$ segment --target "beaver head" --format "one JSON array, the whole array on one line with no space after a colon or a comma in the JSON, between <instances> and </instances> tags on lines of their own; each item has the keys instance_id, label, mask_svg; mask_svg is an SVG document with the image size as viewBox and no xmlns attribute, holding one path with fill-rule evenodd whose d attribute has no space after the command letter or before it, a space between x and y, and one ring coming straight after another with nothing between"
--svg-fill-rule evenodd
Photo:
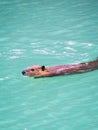
<instances>
[{"instance_id":1,"label":"beaver head","mask_svg":"<svg viewBox=\"0 0 98 130\"><path fill-rule=\"evenodd\" d=\"M41 66L36 65L29 67L26 69L22 71L22 73L23 75L33 77L31 76L36 77L46 76L48 74L48 70L44 67L46 66Z\"/></svg>"}]
</instances>

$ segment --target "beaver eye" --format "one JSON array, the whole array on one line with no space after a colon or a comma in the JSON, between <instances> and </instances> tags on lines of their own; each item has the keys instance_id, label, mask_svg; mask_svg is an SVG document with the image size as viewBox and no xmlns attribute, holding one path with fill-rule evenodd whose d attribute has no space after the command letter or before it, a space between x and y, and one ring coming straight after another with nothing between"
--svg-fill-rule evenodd
<instances>
[{"instance_id":1,"label":"beaver eye","mask_svg":"<svg viewBox=\"0 0 98 130\"><path fill-rule=\"evenodd\" d=\"M34 69L31 69L31 71L34 71Z\"/></svg>"}]
</instances>

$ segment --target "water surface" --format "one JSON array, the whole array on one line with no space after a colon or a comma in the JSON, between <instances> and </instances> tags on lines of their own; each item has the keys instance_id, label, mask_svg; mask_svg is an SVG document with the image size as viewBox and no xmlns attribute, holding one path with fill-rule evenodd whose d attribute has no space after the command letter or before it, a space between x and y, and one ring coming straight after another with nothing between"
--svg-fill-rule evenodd
<instances>
[{"instance_id":1,"label":"water surface","mask_svg":"<svg viewBox=\"0 0 98 130\"><path fill-rule=\"evenodd\" d=\"M75 75L65 76L61 76L49 78L45 78L35 79L21 76L21 71L28 66L34 65L34 64L50 66L55 65L76 63L88 61L95 59L98 55L98 2L90 0L80 0L76 1L70 0L40 0L33 0L29 1L25 0L14 0L12 1L4 0L0 2L0 130L67 130L98 130L98 81L97 70L87 73Z\"/></svg>"}]
</instances>

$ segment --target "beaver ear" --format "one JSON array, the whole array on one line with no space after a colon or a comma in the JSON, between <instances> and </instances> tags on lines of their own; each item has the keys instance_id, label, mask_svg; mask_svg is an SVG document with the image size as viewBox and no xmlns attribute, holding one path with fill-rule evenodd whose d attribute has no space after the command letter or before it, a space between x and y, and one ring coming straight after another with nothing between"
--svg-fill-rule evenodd
<instances>
[{"instance_id":1,"label":"beaver ear","mask_svg":"<svg viewBox=\"0 0 98 130\"><path fill-rule=\"evenodd\" d=\"M41 66L42 71L46 70L45 69L45 66Z\"/></svg>"}]
</instances>

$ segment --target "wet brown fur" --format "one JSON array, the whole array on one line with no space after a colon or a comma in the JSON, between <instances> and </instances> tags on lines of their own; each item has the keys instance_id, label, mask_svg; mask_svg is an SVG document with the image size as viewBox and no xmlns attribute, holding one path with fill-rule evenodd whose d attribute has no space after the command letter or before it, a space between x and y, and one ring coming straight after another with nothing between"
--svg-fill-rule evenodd
<instances>
[{"instance_id":1,"label":"wet brown fur","mask_svg":"<svg viewBox=\"0 0 98 130\"><path fill-rule=\"evenodd\" d=\"M70 74L81 73L91 71L98 69L98 58L97 60L89 62L76 64L65 65L61 65L49 67L35 65L27 68L27 69L24 70L24 74L25 76L36 77L48 77L62 75L66 75Z\"/></svg>"}]
</instances>

